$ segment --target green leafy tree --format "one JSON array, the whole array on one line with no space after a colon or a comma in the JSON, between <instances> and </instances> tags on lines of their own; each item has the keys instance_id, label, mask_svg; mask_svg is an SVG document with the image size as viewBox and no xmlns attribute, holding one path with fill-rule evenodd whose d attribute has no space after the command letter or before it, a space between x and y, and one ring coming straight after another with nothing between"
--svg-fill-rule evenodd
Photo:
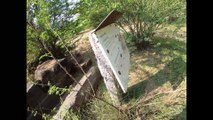
<instances>
[{"instance_id":1,"label":"green leafy tree","mask_svg":"<svg viewBox=\"0 0 213 120\"><path fill-rule=\"evenodd\" d=\"M90 26L95 27L102 21L111 10L115 9L123 13L123 16L119 20L117 23L125 32L128 42L134 45L139 49L141 49L145 48L150 45L152 38L155 34L155 32L166 24L171 24L171 23L184 21L186 17L186 1L184 0L94 0L96 1L90 0L81 0L79 4L78 3L79 7L80 18L82 18L86 21L88 21L84 24L90 24Z\"/></svg>"},{"instance_id":2,"label":"green leafy tree","mask_svg":"<svg viewBox=\"0 0 213 120\"><path fill-rule=\"evenodd\" d=\"M172 22L176 22L182 20L184 20L185 16L185 12L186 8L185 9L186 4L184 0L130 0L126 1L120 1L117 8L125 14L123 16L118 23L123 30L127 33L127 39L134 45L139 49L141 49L145 48L150 45L150 43L152 40L152 38L155 34L158 29L163 27L166 24L168 24ZM124 27L127 26L127 29Z\"/></svg>"},{"instance_id":3,"label":"green leafy tree","mask_svg":"<svg viewBox=\"0 0 213 120\"><path fill-rule=\"evenodd\" d=\"M76 4L76 11L78 11L79 15L78 19L80 23L81 23L83 27L84 26L88 28L93 28L97 27L97 26L106 16L112 9L112 7L108 7L111 5L107 2L110 2L110 0L80 0L79 3Z\"/></svg>"},{"instance_id":4,"label":"green leafy tree","mask_svg":"<svg viewBox=\"0 0 213 120\"><path fill-rule=\"evenodd\" d=\"M59 35L65 43L72 35L76 33L75 26L77 24L74 18L74 17L76 13L74 9L76 3L74 2L69 2L69 0L27 0L27 24L26 22L27 28L27 68L29 71L29 73L33 73L32 72L38 64L40 59L45 57L43 56L45 55L49 55L46 50L45 47L46 46L56 58L61 58L65 56L66 54L63 44L59 41Z\"/></svg>"}]
</instances>

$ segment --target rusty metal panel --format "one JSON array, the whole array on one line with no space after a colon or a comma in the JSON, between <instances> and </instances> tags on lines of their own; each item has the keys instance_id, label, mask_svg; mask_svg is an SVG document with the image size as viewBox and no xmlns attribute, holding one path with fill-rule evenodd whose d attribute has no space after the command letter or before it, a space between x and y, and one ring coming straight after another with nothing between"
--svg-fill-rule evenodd
<instances>
[{"instance_id":1,"label":"rusty metal panel","mask_svg":"<svg viewBox=\"0 0 213 120\"><path fill-rule=\"evenodd\" d=\"M95 30L95 32L102 28L104 28L104 27L113 23L119 18L122 16L122 13L115 10L114 10L110 12L105 18L98 26Z\"/></svg>"}]
</instances>

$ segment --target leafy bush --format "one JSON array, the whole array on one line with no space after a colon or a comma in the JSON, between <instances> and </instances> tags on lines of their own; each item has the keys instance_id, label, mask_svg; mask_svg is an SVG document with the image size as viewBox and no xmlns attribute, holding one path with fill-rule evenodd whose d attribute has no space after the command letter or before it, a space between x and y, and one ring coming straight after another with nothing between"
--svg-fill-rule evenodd
<instances>
[{"instance_id":1,"label":"leafy bush","mask_svg":"<svg viewBox=\"0 0 213 120\"><path fill-rule=\"evenodd\" d=\"M92 28L90 27L94 28L97 27L100 22L105 18L112 8L109 3L111 3L107 0L97 0L93 1L89 0L80 0L80 2L78 3L76 8L79 14L78 20L80 21L82 25L87 27L88 28Z\"/></svg>"},{"instance_id":2,"label":"leafy bush","mask_svg":"<svg viewBox=\"0 0 213 120\"><path fill-rule=\"evenodd\" d=\"M86 0L81 0L78 7L80 16L79 18L83 19L85 20L85 24L89 24L94 28L105 18L108 13L114 9L115 9L123 13L123 16L117 22L120 27L124 30L128 41L129 42L137 47L138 49L145 48L150 45L150 43L152 40L152 36L156 35L155 34L155 31L162 27L166 24L170 24L175 22L179 22L180 23L184 21L185 21L186 7L186 1L184 0L98 0L94 1Z\"/></svg>"},{"instance_id":3,"label":"leafy bush","mask_svg":"<svg viewBox=\"0 0 213 120\"><path fill-rule=\"evenodd\" d=\"M59 37L60 36L64 41L62 42L66 42L73 34L81 30L76 30L75 26L76 26L77 23L73 20L73 16L76 14L74 10L69 6L73 6L76 4L72 1L66 0L60 1L62 0L53 0L55 1L47 0L27 0L27 10L26 8L27 16L27 74L32 74L32 73L35 68L39 63L45 56L48 52L45 48L45 45L51 53L57 58L61 58L64 57L67 53L64 47L64 44L61 44Z\"/></svg>"},{"instance_id":4,"label":"leafy bush","mask_svg":"<svg viewBox=\"0 0 213 120\"><path fill-rule=\"evenodd\" d=\"M125 14L123 16L118 22L119 26L125 31L128 41L132 43L134 45L139 49L145 48L149 45L152 40L152 38L155 34L155 31L162 27L166 24L182 20L182 21L185 20L185 16L186 4L184 0L130 0L126 1L120 1L120 3L115 7Z\"/></svg>"}]
</instances>

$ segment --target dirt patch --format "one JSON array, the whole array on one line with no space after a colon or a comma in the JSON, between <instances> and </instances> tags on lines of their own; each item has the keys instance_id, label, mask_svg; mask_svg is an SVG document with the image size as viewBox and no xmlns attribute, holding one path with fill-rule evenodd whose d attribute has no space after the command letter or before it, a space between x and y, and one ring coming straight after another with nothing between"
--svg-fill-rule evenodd
<instances>
[{"instance_id":1,"label":"dirt patch","mask_svg":"<svg viewBox=\"0 0 213 120\"><path fill-rule=\"evenodd\" d=\"M96 59L94 54L92 50L91 44L90 44L88 36L89 34L89 33L93 30L89 29L87 30L86 30L80 33L72 40L71 41L69 45L72 47L74 47L73 51L77 52L81 54L82 54L83 58L86 59L88 58L92 60L93 66L96 62Z\"/></svg>"}]
</instances>

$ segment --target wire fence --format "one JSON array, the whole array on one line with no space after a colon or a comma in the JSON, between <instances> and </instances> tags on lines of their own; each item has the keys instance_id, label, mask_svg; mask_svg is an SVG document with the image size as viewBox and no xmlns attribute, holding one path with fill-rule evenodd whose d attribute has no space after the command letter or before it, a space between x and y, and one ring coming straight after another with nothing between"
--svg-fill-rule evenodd
<instances>
[{"instance_id":1,"label":"wire fence","mask_svg":"<svg viewBox=\"0 0 213 120\"><path fill-rule=\"evenodd\" d=\"M85 94L86 93L93 98L94 98L101 101L110 106L114 108L122 114L126 114L124 109L123 111L120 106L116 106L100 97L95 94L95 91L89 79L87 74L80 64L79 63L73 54L74 53L71 53L67 46L59 35L52 29L50 25L48 25L49 28L54 34L55 35L59 38L60 42L62 43L66 50L66 52L68 52L71 57L80 69L83 74L86 78L86 79L88 82L92 91L92 94L90 91L84 90ZM74 82L82 87L82 85L78 82L80 81L77 81L75 77L69 73L67 69L63 66L61 64L58 60L48 48L44 41L45 40L41 40L44 47L56 62L65 73L69 76L70 80L73 80ZM68 88L67 91L76 91L72 89L74 88ZM50 85L44 84L39 84L41 85L49 87L51 87ZM38 34L36 30L37 29L33 29L37 36L38 38ZM61 104L62 103L65 101L61 100ZM31 26L30 22L29 24L28 22L27 24ZM64 88L60 88L58 89L62 89Z\"/></svg>"}]
</instances>

